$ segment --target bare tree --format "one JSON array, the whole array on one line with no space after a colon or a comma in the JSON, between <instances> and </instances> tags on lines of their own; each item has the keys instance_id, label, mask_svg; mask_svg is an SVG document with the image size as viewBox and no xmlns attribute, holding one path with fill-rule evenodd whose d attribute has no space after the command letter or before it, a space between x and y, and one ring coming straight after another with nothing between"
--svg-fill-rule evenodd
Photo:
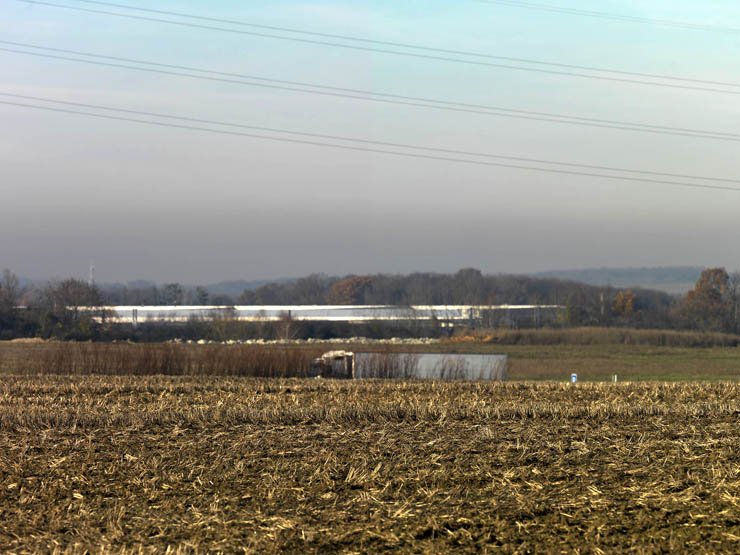
<instances>
[{"instance_id":1,"label":"bare tree","mask_svg":"<svg viewBox=\"0 0 740 555\"><path fill-rule=\"evenodd\" d=\"M40 292L40 298L37 303L41 311L41 323L42 333L47 336L64 336L84 338L90 338L96 325L96 318L100 319L105 317L102 307L102 296L97 286L91 285L84 281L76 279L65 279L67 280L50 284Z\"/></svg>"},{"instance_id":2,"label":"bare tree","mask_svg":"<svg viewBox=\"0 0 740 555\"><path fill-rule=\"evenodd\" d=\"M17 327L18 321L18 311L17 307L21 293L18 280L16 276L6 269L4 270L0 279L0 333L5 336L4 330L10 330L10 336L13 335L13 329Z\"/></svg>"},{"instance_id":3,"label":"bare tree","mask_svg":"<svg viewBox=\"0 0 740 555\"><path fill-rule=\"evenodd\" d=\"M740 330L740 272L735 272L730 275L727 284L727 291L726 295L729 306L729 313L728 317L729 331L733 333L738 333Z\"/></svg>"},{"instance_id":4,"label":"bare tree","mask_svg":"<svg viewBox=\"0 0 740 555\"><path fill-rule=\"evenodd\" d=\"M196 287L194 296L195 298L195 304L202 306L204 305L208 305L209 299L209 293L205 287L200 286Z\"/></svg>"},{"instance_id":5,"label":"bare tree","mask_svg":"<svg viewBox=\"0 0 740 555\"><path fill-rule=\"evenodd\" d=\"M165 304L170 305L182 305L184 301L184 290L182 286L178 283L171 283L163 285L162 296Z\"/></svg>"},{"instance_id":6,"label":"bare tree","mask_svg":"<svg viewBox=\"0 0 740 555\"><path fill-rule=\"evenodd\" d=\"M4 312L11 313L16 309L21 292L18 279L10 270L6 269L2 271L2 277L0 280L0 311Z\"/></svg>"},{"instance_id":7,"label":"bare tree","mask_svg":"<svg viewBox=\"0 0 740 555\"><path fill-rule=\"evenodd\" d=\"M295 323L290 312L280 314L279 319L275 324L274 328L276 339L281 340L292 340L297 336L298 328Z\"/></svg>"}]
</instances>

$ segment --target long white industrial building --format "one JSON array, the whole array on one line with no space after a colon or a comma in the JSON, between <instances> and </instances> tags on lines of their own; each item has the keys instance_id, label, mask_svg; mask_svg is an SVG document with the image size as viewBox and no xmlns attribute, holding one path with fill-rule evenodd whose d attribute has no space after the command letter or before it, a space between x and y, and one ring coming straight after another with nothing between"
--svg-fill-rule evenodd
<instances>
[{"instance_id":1,"label":"long white industrial building","mask_svg":"<svg viewBox=\"0 0 740 555\"><path fill-rule=\"evenodd\" d=\"M77 310L95 312L97 319L112 323L131 324L182 322L223 318L251 322L272 322L287 319L306 322L335 322L362 323L374 321L437 321L454 323L477 322L489 318L494 314L509 314L529 312L537 319L542 314L561 314L565 307L560 305L421 305L404 307L383 305L268 305L264 306L123 306L73 307Z\"/></svg>"}]
</instances>

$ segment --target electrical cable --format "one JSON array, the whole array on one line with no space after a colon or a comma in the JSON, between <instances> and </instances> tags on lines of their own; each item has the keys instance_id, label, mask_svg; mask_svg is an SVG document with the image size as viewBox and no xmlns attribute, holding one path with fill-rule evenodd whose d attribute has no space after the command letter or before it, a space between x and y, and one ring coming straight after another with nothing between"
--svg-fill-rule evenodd
<instances>
[{"instance_id":1,"label":"electrical cable","mask_svg":"<svg viewBox=\"0 0 740 555\"><path fill-rule=\"evenodd\" d=\"M471 0L475 2L507 6L547 12L581 16L619 21L672 27L692 30L709 31L735 34L740 33L740 28L735 28L716 25L698 24L669 20L626 15L607 12L570 8L552 5L512 0ZM89 0L75 0L83 3Z\"/></svg>"},{"instance_id":2,"label":"electrical cable","mask_svg":"<svg viewBox=\"0 0 740 555\"><path fill-rule=\"evenodd\" d=\"M428 154L404 152L393 150L337 144L310 140L279 137L180 124L168 123L113 115L92 113L75 110L0 100L0 104L103 119L129 122L171 128L200 131L224 135L239 136L288 143L316 146L346 150L384 154L409 158L444 161L455 163L508 168L547 173L601 178L624 181L661 184L684 187L740 192L740 187L691 183L642 177L613 175L593 172L582 172L564 169L543 168L518 164L458 158ZM686 178L721 181L732 181L719 178L694 177L686 176ZM648 173L637 170L618 169L613 171ZM324 136L301 133L302 136L329 137ZM295 132L275 130L275 132L296 134ZM336 140L350 141L355 139L341 138ZM379 142L361 141L365 143L384 144ZM428 148L404 146L404 148ZM677 174L659 174L663 175L679 175Z\"/></svg>"},{"instance_id":3,"label":"electrical cable","mask_svg":"<svg viewBox=\"0 0 740 555\"><path fill-rule=\"evenodd\" d=\"M458 112L557 123L677 136L732 141L740 141L740 134L724 132L611 120L514 109L409 96L291 81L266 78L257 76L223 72L191 67L89 53L0 40L0 44L8 44L54 52L67 53L101 59L128 62L124 64L111 63L0 47L0 51L89 64L206 80L326 96L336 97ZM131 63L164 68L180 69L225 77L213 77L127 65ZM303 87L309 87L323 90L311 90ZM262 81L259 83L250 82L245 80Z\"/></svg>"},{"instance_id":4,"label":"electrical cable","mask_svg":"<svg viewBox=\"0 0 740 555\"><path fill-rule=\"evenodd\" d=\"M88 108L144 116L171 119L195 123L201 123L277 133L281 133L316 138L354 142L373 145L409 149L420 150L439 153L491 158L522 162L526 162L580 168L632 173L657 176L714 181L740 184L740 179L717 178L692 175L628 169L605 166L563 162L540 159L492 154L461 150L429 147L384 141L369 140L350 137L302 132L283 129L241 124L165 114L75 102L19 94L0 92L1 96Z\"/></svg>"},{"instance_id":5,"label":"electrical cable","mask_svg":"<svg viewBox=\"0 0 740 555\"><path fill-rule=\"evenodd\" d=\"M729 92L721 89L655 82L623 77L615 77L603 75L578 73L574 71L554 70L513 65L509 63L494 63L435 55L407 52L293 37L182 22L172 20L79 7L38 0L16 0L25 3L139 20L261 37L266 38L379 53L480 66L519 71L543 73L551 75L573 77L615 82L675 88L708 92ZM516 63L522 63L620 75L710 85L733 87L740 87L740 83L727 82L639 72L633 72L579 65L550 62L521 58L485 54L436 48L417 45L379 41L361 38L346 37L341 40L352 40L370 43L391 45L406 48L433 52L448 53L493 59ZM309 32L291 29L289 32L297 33L314 34ZM125 9L137 10L141 8L129 7ZM255 24L242 23L249 26Z\"/></svg>"}]
</instances>

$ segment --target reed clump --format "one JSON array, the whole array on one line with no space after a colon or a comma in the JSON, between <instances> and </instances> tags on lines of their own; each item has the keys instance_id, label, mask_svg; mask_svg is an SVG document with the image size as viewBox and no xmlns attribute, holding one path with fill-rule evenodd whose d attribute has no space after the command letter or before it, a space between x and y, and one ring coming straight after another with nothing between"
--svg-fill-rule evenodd
<instances>
[{"instance_id":1,"label":"reed clump","mask_svg":"<svg viewBox=\"0 0 740 555\"><path fill-rule=\"evenodd\" d=\"M311 361L322 353L324 349L295 349L287 347L250 345L189 345L166 343L137 344L53 342L25 360L20 370L27 373L39 374L84 375L90 374L147 376L152 375L173 375L196 376L201 375L259 377L302 377L307 376Z\"/></svg>"}]
</instances>

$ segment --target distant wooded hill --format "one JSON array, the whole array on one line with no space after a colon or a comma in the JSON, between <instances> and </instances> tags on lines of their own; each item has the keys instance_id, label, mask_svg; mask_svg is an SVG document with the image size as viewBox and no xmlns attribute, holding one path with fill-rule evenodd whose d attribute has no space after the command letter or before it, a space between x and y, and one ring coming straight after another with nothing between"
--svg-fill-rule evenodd
<instances>
[{"instance_id":1,"label":"distant wooded hill","mask_svg":"<svg viewBox=\"0 0 740 555\"><path fill-rule=\"evenodd\" d=\"M663 291L672 294L683 294L693 288L701 273L704 268L700 266L675 266L671 267L605 268L570 269L549 271L531 274L533 278L556 279L598 286L611 286L619 288L631 287ZM269 284L279 284L284 285L296 282L298 278L283 278L272 280L250 281L243 280L225 281L204 286L210 293L237 297L245 291L253 291Z\"/></svg>"},{"instance_id":2,"label":"distant wooded hill","mask_svg":"<svg viewBox=\"0 0 740 555\"><path fill-rule=\"evenodd\" d=\"M234 297L238 297L246 290L255 290L263 286L270 284L284 284L296 281L294 278L282 278L273 280L262 280L252 281L240 280L224 281L204 286L211 295L226 295Z\"/></svg>"},{"instance_id":3,"label":"distant wooded hill","mask_svg":"<svg viewBox=\"0 0 740 555\"><path fill-rule=\"evenodd\" d=\"M534 277L566 280L579 282L597 286L632 287L661 290L673 294L683 294L693 288L704 268L696 266L678 266L674 267L611 268L598 268L567 270L557 270L533 274Z\"/></svg>"},{"instance_id":4,"label":"distant wooded hill","mask_svg":"<svg viewBox=\"0 0 740 555\"><path fill-rule=\"evenodd\" d=\"M557 280L599 287L650 289L676 295L682 295L693 288L704 268L697 266L677 266L673 267L608 268L574 269L549 271L520 276L496 276L496 280L508 282L522 280L531 286L530 279ZM315 275L304 278L283 278L271 280L238 280L224 281L203 286L209 297L209 302L216 300L228 305L242 297L246 301L250 291L262 300L266 297L299 297L281 299L291 305L299 301L307 302L305 295L307 289L311 289L310 302L322 303L318 290L328 291L331 285L343 278ZM121 295L125 290L155 292L161 287L156 283L145 279L126 283L102 283L98 285L109 301L137 304L145 302L157 302L156 295L151 293L152 299L127 299L128 295ZM439 286L446 280L444 274L417 274L408 276L418 292L420 282L426 282L422 288L425 294L430 294L429 281ZM411 297L425 305L432 301L420 299L420 295L404 295L396 291L387 298L373 298L373 302L393 303L394 301L409 302ZM44 285L42 281L20 278L20 286L28 288ZM389 278L399 280L400 276L377 275L373 281L387 282ZM193 285L182 285L183 292L194 291L197 287ZM452 283L444 283L442 289L456 289ZM438 289L432 296L441 296ZM475 302L483 302L487 299L475 299ZM451 273L451 281L456 281Z\"/></svg>"}]
</instances>

